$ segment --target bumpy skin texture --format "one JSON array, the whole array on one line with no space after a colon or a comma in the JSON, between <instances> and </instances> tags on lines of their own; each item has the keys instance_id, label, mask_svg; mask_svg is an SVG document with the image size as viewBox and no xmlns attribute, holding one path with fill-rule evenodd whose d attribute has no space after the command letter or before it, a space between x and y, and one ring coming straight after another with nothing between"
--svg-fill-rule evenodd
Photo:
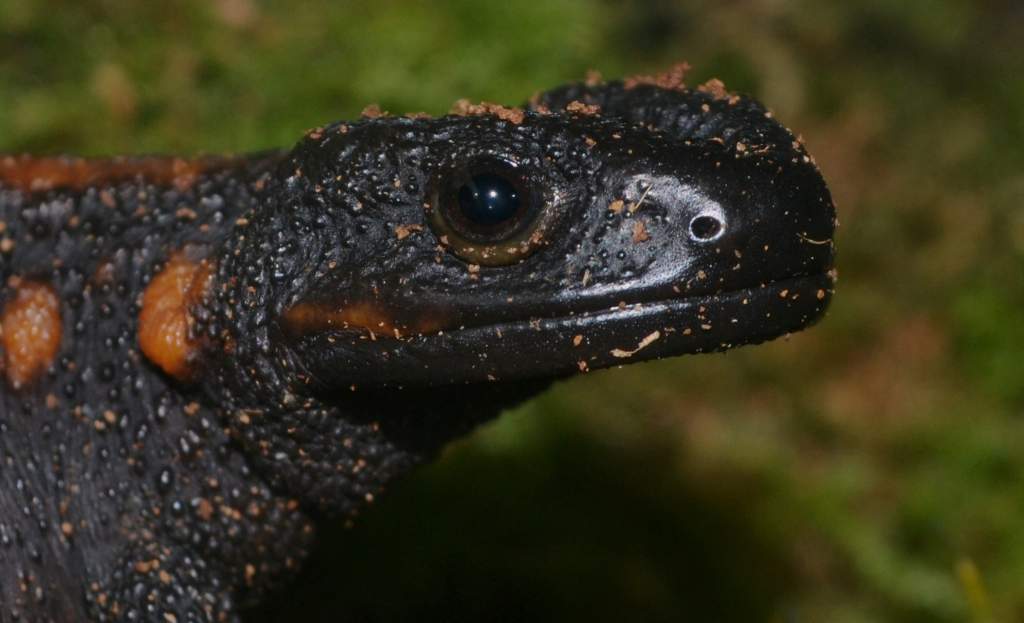
<instances>
[{"instance_id":1,"label":"bumpy skin texture","mask_svg":"<svg viewBox=\"0 0 1024 623\"><path fill-rule=\"evenodd\" d=\"M51 285L60 300L61 347L44 371L23 387L0 386L0 621L84 620L227 621L297 569L313 539L313 517L353 517L397 476L436 453L443 444L569 373L677 354L721 350L798 330L819 318L831 297L834 209L821 175L792 135L753 101L682 89L617 83L567 86L537 97L527 112L492 109L434 119L382 117L318 128L289 152L264 154L194 170L187 181L139 170L35 186L0 176L0 304L12 301L24 281ZM546 228L529 242L531 254L505 266L478 266L457 256L433 219L449 198L438 190L452 173L480 160L513 163L535 195ZM176 256L210 267L210 285L188 300L188 374L171 377L139 349L138 319L146 288ZM723 229L711 239L694 235L691 222L700 215L713 216Z\"/></svg>"}]
</instances>

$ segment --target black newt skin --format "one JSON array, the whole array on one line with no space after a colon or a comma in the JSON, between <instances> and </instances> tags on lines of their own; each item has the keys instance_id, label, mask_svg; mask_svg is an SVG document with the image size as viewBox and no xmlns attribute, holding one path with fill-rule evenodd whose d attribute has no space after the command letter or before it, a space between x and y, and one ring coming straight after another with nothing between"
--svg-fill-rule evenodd
<instances>
[{"instance_id":1,"label":"black newt skin","mask_svg":"<svg viewBox=\"0 0 1024 623\"><path fill-rule=\"evenodd\" d=\"M491 107L437 119L381 117L317 128L291 150L166 172L167 167L74 161L86 174L26 178L26 160L0 169L0 304L10 304L24 282L48 284L59 298L60 346L43 371L18 388L0 380L0 621L237 621L238 611L295 573L312 544L314 519L354 515L394 478L434 455L443 444L572 372L679 354L722 350L800 330L821 316L832 294L834 208L822 178L801 145L754 100L686 89L612 82L564 87L536 97L527 111ZM486 250L447 229L438 215L451 207L446 181L465 169L496 164L515 169L533 205L523 239ZM140 348L138 320L146 289L174 257L207 266L213 277L188 305L189 347L185 373L170 375Z\"/></svg>"}]
</instances>

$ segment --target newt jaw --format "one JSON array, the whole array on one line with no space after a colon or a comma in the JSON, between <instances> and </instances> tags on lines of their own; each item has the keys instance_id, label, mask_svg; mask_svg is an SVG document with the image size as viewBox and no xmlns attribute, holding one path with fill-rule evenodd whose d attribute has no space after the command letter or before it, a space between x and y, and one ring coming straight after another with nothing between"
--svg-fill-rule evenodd
<instances>
[{"instance_id":1,"label":"newt jaw","mask_svg":"<svg viewBox=\"0 0 1024 623\"><path fill-rule=\"evenodd\" d=\"M434 386L471 382L492 382L561 375L684 354L719 351L738 346L766 341L807 327L821 318L832 297L835 273L831 270L824 273L781 280L767 284L713 295L654 300L548 318L522 320L411 335L403 339L374 339L355 331L336 331L303 337L297 347L308 353L312 378L326 387L357 385L361 387ZM341 368L337 365L339 351L358 352L361 365Z\"/></svg>"}]
</instances>

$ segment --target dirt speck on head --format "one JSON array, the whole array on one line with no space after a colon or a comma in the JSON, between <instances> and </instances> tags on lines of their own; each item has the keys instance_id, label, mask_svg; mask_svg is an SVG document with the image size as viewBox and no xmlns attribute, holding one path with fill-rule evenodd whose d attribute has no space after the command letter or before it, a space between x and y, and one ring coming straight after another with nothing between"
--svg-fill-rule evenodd
<instances>
[{"instance_id":1,"label":"dirt speck on head","mask_svg":"<svg viewBox=\"0 0 1024 623\"><path fill-rule=\"evenodd\" d=\"M600 106L593 104L587 104L579 100L575 100L566 105L565 109L567 112L590 116L599 115L601 111Z\"/></svg>"},{"instance_id":2,"label":"dirt speck on head","mask_svg":"<svg viewBox=\"0 0 1024 623\"><path fill-rule=\"evenodd\" d=\"M368 119L375 119L387 116L389 112L382 110L379 104L374 103L366 106L360 113L361 117Z\"/></svg>"},{"instance_id":3,"label":"dirt speck on head","mask_svg":"<svg viewBox=\"0 0 1024 623\"><path fill-rule=\"evenodd\" d=\"M466 99L460 99L454 103L450 110L450 114L461 116L469 116L492 115L516 125L521 124L525 117L525 111L520 108L507 107L499 104L488 102L483 102L475 104Z\"/></svg>"},{"instance_id":4,"label":"dirt speck on head","mask_svg":"<svg viewBox=\"0 0 1024 623\"><path fill-rule=\"evenodd\" d=\"M685 83L685 78L691 67L688 63L682 62L673 66L663 73L652 75L636 75L628 77L623 80L624 86L628 91L642 85L649 85L670 90L683 90L686 88Z\"/></svg>"},{"instance_id":5,"label":"dirt speck on head","mask_svg":"<svg viewBox=\"0 0 1024 623\"><path fill-rule=\"evenodd\" d=\"M731 104L735 104L740 100L740 96L732 93L728 91L723 81L717 78L713 78L698 86L697 90L710 95L717 100L726 100Z\"/></svg>"}]
</instances>

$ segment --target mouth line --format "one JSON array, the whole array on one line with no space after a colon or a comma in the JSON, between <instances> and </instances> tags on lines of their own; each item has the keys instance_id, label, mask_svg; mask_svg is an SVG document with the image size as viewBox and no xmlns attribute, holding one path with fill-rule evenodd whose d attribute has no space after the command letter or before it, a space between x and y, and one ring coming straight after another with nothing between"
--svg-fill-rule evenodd
<instances>
[{"instance_id":1,"label":"mouth line","mask_svg":"<svg viewBox=\"0 0 1024 623\"><path fill-rule=\"evenodd\" d=\"M474 324L409 335L408 337L423 339L443 335L451 337L461 333L476 333L490 331L504 331L525 327L540 331L552 325L575 324L590 324L596 321L606 321L618 318L624 319L654 313L658 310L696 308L729 302L738 302L743 306L752 305L769 297L773 297L781 302L796 301L809 295L823 303L831 296L835 273L832 268L823 272L783 278L750 287L664 298L653 297L640 300L623 299L619 304L610 306L606 304L582 307L559 315L533 317L502 322ZM812 282L820 286L808 294L805 286Z\"/></svg>"},{"instance_id":2,"label":"mouth line","mask_svg":"<svg viewBox=\"0 0 1024 623\"><path fill-rule=\"evenodd\" d=\"M773 281L762 285L715 294L646 301L560 316L486 324L383 339L350 329L322 334L306 344L316 364L309 369L312 378L324 387L356 385L367 388L435 386L561 376L624 364L692 353L720 351L742 345L758 343L806 328L822 317L833 293L834 274L831 270ZM341 369L337 364L337 352L357 358L358 364Z\"/></svg>"},{"instance_id":3,"label":"mouth line","mask_svg":"<svg viewBox=\"0 0 1024 623\"><path fill-rule=\"evenodd\" d=\"M769 295L775 299L774 303L796 302L801 297L811 296L823 302L830 295L834 279L832 269L824 272L784 278L749 287L717 292L691 293L684 296L670 297L651 296L640 300L623 299L616 305L608 305L607 301L596 302L553 315L527 314L509 320L459 324L444 321L443 314L426 313L410 323L396 323L391 313L365 304L351 305L342 310L332 311L319 306L307 308L299 305L287 311L284 317L285 324L293 333L300 336L323 331L336 337L388 342L421 343L437 338L454 338L460 335L493 333L500 337L503 333L525 328L537 331L553 326L568 325L590 325L597 322L613 322L618 318L623 320L669 310L697 309L699 319L701 306L721 305L731 300L742 306L753 305L755 301L762 301ZM806 283L817 282L819 286L812 292L806 292Z\"/></svg>"}]
</instances>

